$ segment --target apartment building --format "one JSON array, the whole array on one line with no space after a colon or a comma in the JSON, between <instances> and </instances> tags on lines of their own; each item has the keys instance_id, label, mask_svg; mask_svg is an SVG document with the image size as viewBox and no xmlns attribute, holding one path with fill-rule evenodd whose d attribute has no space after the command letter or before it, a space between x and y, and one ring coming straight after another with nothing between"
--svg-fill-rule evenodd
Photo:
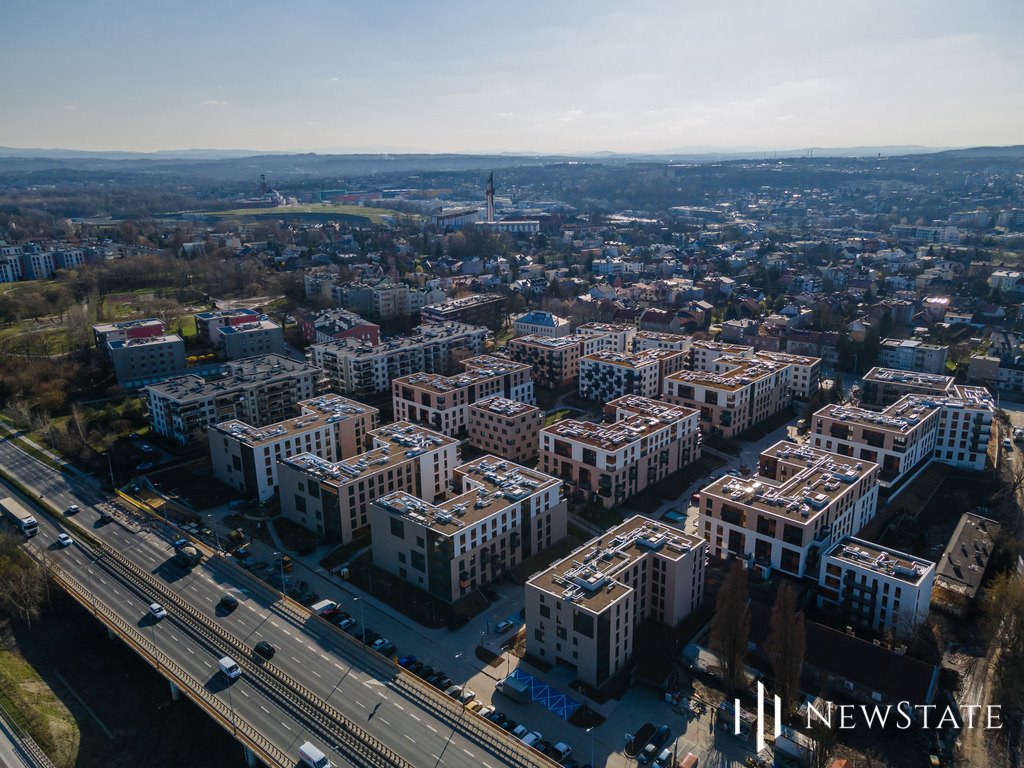
<instances>
[{"instance_id":1,"label":"apartment building","mask_svg":"<svg viewBox=\"0 0 1024 768\"><path fill-rule=\"evenodd\" d=\"M547 664L563 664L575 669L575 678L597 689L627 672L635 651L634 635L636 626L647 618L674 628L703 603L706 544L702 539L686 535L679 530L641 516L634 516L590 541L526 582L525 597L527 656Z\"/></svg>"},{"instance_id":2,"label":"apartment building","mask_svg":"<svg viewBox=\"0 0 1024 768\"><path fill-rule=\"evenodd\" d=\"M440 325L424 325L417 327L413 334L389 339L379 344L347 338L310 346L310 353L313 363L325 370L330 379L332 389L349 396L363 398L390 391L392 379L420 372L447 374L455 370L458 361L480 354L490 334L486 328L455 323Z\"/></svg>"},{"instance_id":3,"label":"apartment building","mask_svg":"<svg viewBox=\"0 0 1024 768\"><path fill-rule=\"evenodd\" d=\"M146 336L110 341L106 343L106 352L113 365L118 384L123 387L137 387L164 379L171 375L181 373L186 367L186 360L184 340L176 334Z\"/></svg>"},{"instance_id":4,"label":"apartment building","mask_svg":"<svg viewBox=\"0 0 1024 768\"><path fill-rule=\"evenodd\" d=\"M867 541L847 536L836 542L824 554L821 561L817 599L818 607L833 607L845 622L870 629L881 634L892 634L904 638L927 618L936 571L935 563Z\"/></svg>"},{"instance_id":5,"label":"apartment building","mask_svg":"<svg viewBox=\"0 0 1024 768\"><path fill-rule=\"evenodd\" d=\"M374 564L444 601L454 603L471 592L504 576L513 566L561 541L567 533L567 504L560 497L560 480L494 456L484 456L454 469L454 493L446 499L432 504L407 491L397 491L375 500L369 512Z\"/></svg>"},{"instance_id":6,"label":"apartment building","mask_svg":"<svg viewBox=\"0 0 1024 768\"><path fill-rule=\"evenodd\" d=\"M256 322L261 319L260 314L253 309L240 308L236 309L217 310L197 313L195 317L197 336L211 344L216 346L221 343L220 331L224 328Z\"/></svg>"},{"instance_id":7,"label":"apartment building","mask_svg":"<svg viewBox=\"0 0 1024 768\"><path fill-rule=\"evenodd\" d=\"M223 349L228 359L232 360L264 354L288 354L281 326L267 319L260 319L255 321L223 326L218 329L218 343Z\"/></svg>"},{"instance_id":8,"label":"apartment building","mask_svg":"<svg viewBox=\"0 0 1024 768\"><path fill-rule=\"evenodd\" d=\"M344 281L335 273L320 268L304 273L304 290L309 299L325 299L360 316L382 321L404 318L419 312L424 302L425 291L385 278L375 283L350 282Z\"/></svg>"},{"instance_id":9,"label":"apartment building","mask_svg":"<svg viewBox=\"0 0 1024 768\"><path fill-rule=\"evenodd\" d=\"M700 410L704 430L731 438L769 418L792 403L792 379L794 366L787 362L755 357L751 358L725 355L707 363L713 370L682 370L667 376L664 381L664 398L667 402Z\"/></svg>"},{"instance_id":10,"label":"apartment building","mask_svg":"<svg viewBox=\"0 0 1024 768\"><path fill-rule=\"evenodd\" d=\"M962 469L981 471L985 466L995 410L993 399L984 388L955 385L947 395L940 397L907 395L880 412L852 406L830 405L813 414L810 441L815 447L853 457L874 461L880 465L879 483L888 494L911 479L933 460Z\"/></svg>"},{"instance_id":11,"label":"apartment building","mask_svg":"<svg viewBox=\"0 0 1024 768\"><path fill-rule=\"evenodd\" d=\"M540 430L540 469L559 477L578 498L600 502L605 508L614 506L696 460L700 454L699 413L693 409L675 406L638 396L626 396L606 405L606 412L614 415L616 422L608 424L597 424L569 419L557 422Z\"/></svg>"},{"instance_id":12,"label":"apartment building","mask_svg":"<svg viewBox=\"0 0 1024 768\"><path fill-rule=\"evenodd\" d=\"M679 334L666 333L655 331L637 331L632 342L632 352L638 352L648 349L664 349L688 353L692 342L691 337ZM689 355L687 355L687 365L691 364Z\"/></svg>"},{"instance_id":13,"label":"apartment building","mask_svg":"<svg viewBox=\"0 0 1024 768\"><path fill-rule=\"evenodd\" d=\"M496 395L469 403L468 412L468 442L476 448L515 462L526 462L538 455L539 433L544 421L544 413L536 406Z\"/></svg>"},{"instance_id":14,"label":"apartment building","mask_svg":"<svg viewBox=\"0 0 1024 768\"><path fill-rule=\"evenodd\" d=\"M209 425L236 419L257 427L280 421L294 414L299 401L312 398L323 384L323 372L319 368L277 355L266 355L227 363L225 372L211 381L195 375L185 375L146 387L150 425L155 432L184 446L204 439Z\"/></svg>"},{"instance_id":15,"label":"apartment building","mask_svg":"<svg viewBox=\"0 0 1024 768\"><path fill-rule=\"evenodd\" d=\"M690 356L688 368L700 371L715 371L714 364L720 357L727 356L745 358L753 358L755 349L750 346L702 340L693 340L690 346Z\"/></svg>"},{"instance_id":16,"label":"apartment building","mask_svg":"<svg viewBox=\"0 0 1024 768\"><path fill-rule=\"evenodd\" d=\"M156 318L147 318L144 319L111 323L94 324L92 328L97 349L107 354L107 342L119 341L164 335L165 331L162 321Z\"/></svg>"},{"instance_id":17,"label":"apartment building","mask_svg":"<svg viewBox=\"0 0 1024 768\"><path fill-rule=\"evenodd\" d=\"M333 542L347 543L369 531L369 508L372 501L401 489L432 502L443 495L451 482L452 471L457 461L457 441L421 427L404 422L397 422L370 432L371 448L350 458L333 462L322 459L311 453L301 453L278 461L278 480L282 515Z\"/></svg>"},{"instance_id":18,"label":"apartment building","mask_svg":"<svg viewBox=\"0 0 1024 768\"><path fill-rule=\"evenodd\" d=\"M792 367L791 384L791 391L794 398L806 400L817 391L820 385L822 370L822 359L818 357L804 356L780 352L760 350L754 353L753 358L787 364Z\"/></svg>"},{"instance_id":19,"label":"apartment building","mask_svg":"<svg viewBox=\"0 0 1024 768\"><path fill-rule=\"evenodd\" d=\"M865 407L884 408L894 403L910 393L932 397L943 397L950 392L954 384L953 377L885 368L874 367L864 376L861 385L860 405Z\"/></svg>"},{"instance_id":20,"label":"apartment building","mask_svg":"<svg viewBox=\"0 0 1024 768\"><path fill-rule=\"evenodd\" d=\"M572 334L568 336L553 338L537 336L526 336L510 339L504 349L506 355L511 359L532 367L534 380L538 386L556 388L574 382L578 375L580 358L606 348L608 339L603 335Z\"/></svg>"},{"instance_id":21,"label":"apartment building","mask_svg":"<svg viewBox=\"0 0 1024 768\"><path fill-rule=\"evenodd\" d=\"M379 427L379 410L332 393L298 403L299 416L262 427L255 427L236 419L209 426L208 439L214 475L217 479L251 497L265 502L276 493L278 484L277 467L280 460L303 453L308 453L330 462L354 456L368 448L370 431Z\"/></svg>"},{"instance_id":22,"label":"apartment building","mask_svg":"<svg viewBox=\"0 0 1024 768\"><path fill-rule=\"evenodd\" d=\"M468 296L448 300L440 303L423 306L420 312L421 322L425 324L442 324L455 322L484 326L497 331L504 323L507 304L507 300L504 296L496 294L472 294Z\"/></svg>"},{"instance_id":23,"label":"apartment building","mask_svg":"<svg viewBox=\"0 0 1024 768\"><path fill-rule=\"evenodd\" d=\"M637 328L632 325L597 322L592 322L577 326L576 334L594 337L605 337L604 349L618 353L626 353L635 351L633 341L637 334Z\"/></svg>"},{"instance_id":24,"label":"apartment building","mask_svg":"<svg viewBox=\"0 0 1024 768\"><path fill-rule=\"evenodd\" d=\"M380 340L380 326L367 321L355 313L339 308L297 312L304 338L311 343L326 343L335 339L352 338L367 341L372 344L378 344Z\"/></svg>"},{"instance_id":25,"label":"apartment building","mask_svg":"<svg viewBox=\"0 0 1024 768\"><path fill-rule=\"evenodd\" d=\"M659 397L665 377L682 369L686 358L683 352L664 349L648 349L635 353L620 353L604 350L585 356L579 360L578 391L580 397L601 402L605 402L629 394L633 394L651 398Z\"/></svg>"},{"instance_id":26,"label":"apartment building","mask_svg":"<svg viewBox=\"0 0 1024 768\"><path fill-rule=\"evenodd\" d=\"M807 446L781 441L760 454L758 474L743 478L727 476L713 482L701 490L698 529L708 544L710 554L720 558L741 557L750 561L755 569L765 573L775 569L797 577L816 573L821 554L843 536L855 535L874 517L878 499L878 464L846 457Z\"/></svg>"},{"instance_id":27,"label":"apartment building","mask_svg":"<svg viewBox=\"0 0 1024 768\"><path fill-rule=\"evenodd\" d=\"M887 338L880 341L878 360L878 367L941 375L945 373L948 347L928 344L918 340Z\"/></svg>"},{"instance_id":28,"label":"apartment building","mask_svg":"<svg viewBox=\"0 0 1024 768\"><path fill-rule=\"evenodd\" d=\"M22 267L19 248L19 255L7 255L0 253L0 283L9 283L18 282L22 277ZM14 247L6 247L2 250L8 250Z\"/></svg>"},{"instance_id":29,"label":"apartment building","mask_svg":"<svg viewBox=\"0 0 1024 768\"><path fill-rule=\"evenodd\" d=\"M514 324L514 336L532 335L555 338L568 335L571 331L571 324L568 319L560 317L549 312L536 310L527 313L515 319Z\"/></svg>"},{"instance_id":30,"label":"apartment building","mask_svg":"<svg viewBox=\"0 0 1024 768\"><path fill-rule=\"evenodd\" d=\"M464 372L449 376L432 373L418 373L394 379L391 384L394 419L422 424L450 436L461 434L468 429L470 404L496 394L513 400L523 398L522 402L534 404L533 384L528 365L489 356L478 356L468 365L463 361Z\"/></svg>"},{"instance_id":31,"label":"apartment building","mask_svg":"<svg viewBox=\"0 0 1024 768\"><path fill-rule=\"evenodd\" d=\"M55 251L44 251L40 246L33 244L22 246L23 251L21 255L22 273L25 279L35 280L50 279L55 275L58 266Z\"/></svg>"},{"instance_id":32,"label":"apartment building","mask_svg":"<svg viewBox=\"0 0 1024 768\"><path fill-rule=\"evenodd\" d=\"M969 361L967 376L969 382L984 385L995 391L1010 395L1017 400L1024 392L1024 357L1014 354L1006 354L1001 356L992 355L972 356Z\"/></svg>"}]
</instances>

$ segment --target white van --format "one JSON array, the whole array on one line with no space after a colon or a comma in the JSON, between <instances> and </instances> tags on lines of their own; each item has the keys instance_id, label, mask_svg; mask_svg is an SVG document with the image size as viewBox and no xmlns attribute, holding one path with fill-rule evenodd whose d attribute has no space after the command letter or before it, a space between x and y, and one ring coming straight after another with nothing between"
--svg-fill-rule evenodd
<instances>
[{"instance_id":1,"label":"white van","mask_svg":"<svg viewBox=\"0 0 1024 768\"><path fill-rule=\"evenodd\" d=\"M299 749L299 756L302 763L310 768L332 768L332 764L324 753L318 748L310 742L304 742Z\"/></svg>"},{"instance_id":2,"label":"white van","mask_svg":"<svg viewBox=\"0 0 1024 768\"><path fill-rule=\"evenodd\" d=\"M535 747L543 739L543 735L538 731L532 731L521 738L522 743L529 747Z\"/></svg>"},{"instance_id":3,"label":"white van","mask_svg":"<svg viewBox=\"0 0 1024 768\"><path fill-rule=\"evenodd\" d=\"M238 665L232 658L225 656L219 660L218 665L221 673L230 680L240 677L241 671Z\"/></svg>"},{"instance_id":4,"label":"white van","mask_svg":"<svg viewBox=\"0 0 1024 768\"><path fill-rule=\"evenodd\" d=\"M316 615L320 615L327 611L336 609L338 607L335 601L324 599L315 603L310 606L310 610Z\"/></svg>"}]
</instances>

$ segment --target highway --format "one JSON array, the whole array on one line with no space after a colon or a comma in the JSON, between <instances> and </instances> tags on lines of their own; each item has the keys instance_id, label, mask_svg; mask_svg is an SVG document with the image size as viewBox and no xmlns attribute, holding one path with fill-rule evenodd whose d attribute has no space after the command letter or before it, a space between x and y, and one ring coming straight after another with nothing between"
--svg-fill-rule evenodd
<instances>
[{"instance_id":1,"label":"highway","mask_svg":"<svg viewBox=\"0 0 1024 768\"><path fill-rule=\"evenodd\" d=\"M59 509L78 503L82 510L70 520L100 542L93 547L68 523L66 530L77 541L65 549L55 543L65 523L40 514L40 534L29 543L49 563L74 577L97 604L115 613L142 642L147 642L187 674L202 683L226 714L221 724L235 723L253 729L295 764L299 745L308 739L326 751L335 765L456 766L552 766L551 762L469 714L463 715L457 704L393 669L390 663L278 595L241 570L222 562L205 562L189 572L172 563L171 534L157 521L134 533L117 523L102 525L94 505L107 498L93 483L68 477L21 451L6 438L0 441L0 466L26 487ZM229 653L244 669L241 678L228 685L217 672L217 659ZM278 651L270 662L259 660L250 650L258 640L268 640ZM148 615L148 603L158 601L168 610L168 618L154 622ZM239 598L238 608L228 614L217 607L221 597L229 592ZM359 746L377 740L377 747Z\"/></svg>"}]
</instances>

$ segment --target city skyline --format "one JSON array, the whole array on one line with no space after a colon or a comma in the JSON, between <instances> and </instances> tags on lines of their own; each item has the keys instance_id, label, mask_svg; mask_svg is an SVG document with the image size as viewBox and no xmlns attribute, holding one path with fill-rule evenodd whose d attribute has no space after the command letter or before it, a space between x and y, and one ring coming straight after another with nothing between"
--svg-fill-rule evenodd
<instances>
[{"instance_id":1,"label":"city skyline","mask_svg":"<svg viewBox=\"0 0 1024 768\"><path fill-rule=\"evenodd\" d=\"M1020 143L1024 134L1024 105L1018 93L1024 74L1020 18L1009 1L995 0L969 14L953 2L910 3L894 9L879 2L834 4L825 20L816 5L796 0L773 4L770 12L733 1L697 9L653 2L625 10L608 3L520 4L514 13L459 2L430 7L407 3L372 8L315 2L285 9L266 3L180 4L173 15L115 0L99 5L12 3L6 25L14 33L0 53L0 66L18 75L1 84L0 146L61 147L91 151L153 151L198 148L267 151L403 152L640 153L787 150L809 147L917 145L937 148Z\"/></svg>"}]
</instances>

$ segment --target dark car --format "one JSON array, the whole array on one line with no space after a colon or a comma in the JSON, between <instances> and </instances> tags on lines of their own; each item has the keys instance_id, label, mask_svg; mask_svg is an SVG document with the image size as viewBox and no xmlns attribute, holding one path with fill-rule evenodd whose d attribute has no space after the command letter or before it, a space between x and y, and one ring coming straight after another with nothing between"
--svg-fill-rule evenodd
<instances>
[{"instance_id":1,"label":"dark car","mask_svg":"<svg viewBox=\"0 0 1024 768\"><path fill-rule=\"evenodd\" d=\"M445 677L444 673L440 671L431 671L428 675L424 676L425 681L432 685L436 682L435 681Z\"/></svg>"},{"instance_id":2,"label":"dark car","mask_svg":"<svg viewBox=\"0 0 1024 768\"><path fill-rule=\"evenodd\" d=\"M410 666L416 662L416 655L402 655L398 660L398 665L408 669Z\"/></svg>"},{"instance_id":3,"label":"dark car","mask_svg":"<svg viewBox=\"0 0 1024 768\"><path fill-rule=\"evenodd\" d=\"M330 621L340 615L343 612L337 608L330 608L325 610L324 610L317 614L324 620Z\"/></svg>"},{"instance_id":4,"label":"dark car","mask_svg":"<svg viewBox=\"0 0 1024 768\"><path fill-rule=\"evenodd\" d=\"M254 645L254 651L260 656L266 659L271 659L274 655L276 651L275 647L270 643L264 640L261 640Z\"/></svg>"},{"instance_id":5,"label":"dark car","mask_svg":"<svg viewBox=\"0 0 1024 768\"><path fill-rule=\"evenodd\" d=\"M496 711L487 716L487 719L496 725L500 727L508 720L507 716L503 713L499 711Z\"/></svg>"},{"instance_id":6,"label":"dark car","mask_svg":"<svg viewBox=\"0 0 1024 768\"><path fill-rule=\"evenodd\" d=\"M312 593L307 595L297 602L307 607L319 601L320 597L318 593Z\"/></svg>"},{"instance_id":7,"label":"dark car","mask_svg":"<svg viewBox=\"0 0 1024 768\"><path fill-rule=\"evenodd\" d=\"M451 687L455 683L446 675L442 675L440 679L436 680L434 684L435 687L442 691L446 690Z\"/></svg>"},{"instance_id":8,"label":"dark car","mask_svg":"<svg viewBox=\"0 0 1024 768\"><path fill-rule=\"evenodd\" d=\"M423 664L416 670L414 672L417 676L424 680L428 679L431 675L435 674L435 670L431 665Z\"/></svg>"},{"instance_id":9,"label":"dark car","mask_svg":"<svg viewBox=\"0 0 1024 768\"><path fill-rule=\"evenodd\" d=\"M406 665L407 671L413 674L417 674L419 670L423 668L424 664L418 661L414 661Z\"/></svg>"},{"instance_id":10,"label":"dark car","mask_svg":"<svg viewBox=\"0 0 1024 768\"><path fill-rule=\"evenodd\" d=\"M239 603L236 597L229 594L225 594L221 598L218 604L220 608L229 613L237 609Z\"/></svg>"},{"instance_id":11,"label":"dark car","mask_svg":"<svg viewBox=\"0 0 1024 768\"><path fill-rule=\"evenodd\" d=\"M363 642L368 645L371 645L379 639L381 638L380 634L371 629L366 629L363 634Z\"/></svg>"},{"instance_id":12,"label":"dark car","mask_svg":"<svg viewBox=\"0 0 1024 768\"><path fill-rule=\"evenodd\" d=\"M640 753L638 757L638 764L645 765L652 762L662 749L664 745L669 739L671 735L670 728L666 725L662 725L657 730L655 734L650 740Z\"/></svg>"},{"instance_id":13,"label":"dark car","mask_svg":"<svg viewBox=\"0 0 1024 768\"><path fill-rule=\"evenodd\" d=\"M508 717L500 726L505 730L511 733L517 727L518 723L514 720Z\"/></svg>"}]
</instances>

